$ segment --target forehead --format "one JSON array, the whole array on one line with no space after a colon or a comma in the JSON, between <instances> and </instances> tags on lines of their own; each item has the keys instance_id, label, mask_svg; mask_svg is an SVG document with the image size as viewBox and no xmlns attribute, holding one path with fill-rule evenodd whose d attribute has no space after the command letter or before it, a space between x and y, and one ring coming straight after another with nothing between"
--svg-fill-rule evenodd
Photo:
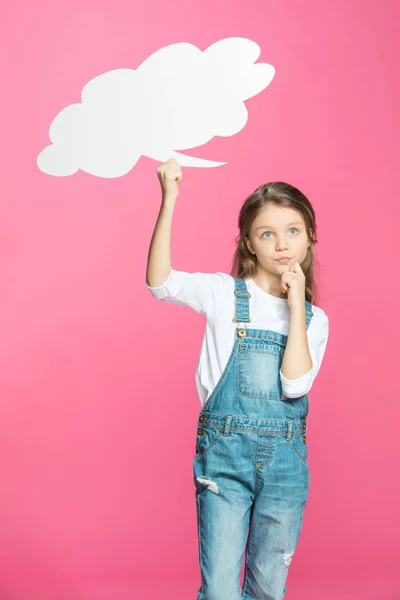
<instances>
[{"instance_id":1,"label":"forehead","mask_svg":"<svg viewBox=\"0 0 400 600\"><path fill-rule=\"evenodd\" d=\"M270 204L262 209L253 222L252 228L254 232L259 227L263 226L277 228L284 227L289 224L296 222L305 225L304 220L300 212L290 208Z\"/></svg>"}]
</instances>

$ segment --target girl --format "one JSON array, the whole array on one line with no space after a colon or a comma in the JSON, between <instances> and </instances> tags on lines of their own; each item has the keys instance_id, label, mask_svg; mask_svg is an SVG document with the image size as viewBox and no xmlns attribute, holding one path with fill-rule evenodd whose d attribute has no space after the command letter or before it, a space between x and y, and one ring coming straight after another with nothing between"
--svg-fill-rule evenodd
<instances>
[{"instance_id":1,"label":"girl","mask_svg":"<svg viewBox=\"0 0 400 600\"><path fill-rule=\"evenodd\" d=\"M314 211L308 199L295 187L283 182L274 182L261 185L244 202L239 215L239 234L231 273L188 273L172 269L170 259L170 238L172 219L183 175L179 163L172 157L156 170L162 189L162 203L149 251L146 284L155 297L174 304L185 305L206 315L206 328L196 374L196 383L201 403L193 468L197 513L201 585L196 600L281 600L285 595L288 570L299 538L309 486L309 472L306 434L309 403L307 395L320 368L328 339L328 317L324 311L310 302L316 298L313 274L316 224ZM245 549L246 559L243 587L240 591L240 575Z\"/></svg>"}]
</instances>

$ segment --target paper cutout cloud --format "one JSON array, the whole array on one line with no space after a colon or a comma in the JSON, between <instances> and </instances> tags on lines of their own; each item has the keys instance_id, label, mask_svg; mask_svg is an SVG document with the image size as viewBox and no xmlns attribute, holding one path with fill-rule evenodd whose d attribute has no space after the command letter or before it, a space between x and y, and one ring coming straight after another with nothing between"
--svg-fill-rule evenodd
<instances>
[{"instance_id":1,"label":"paper cutout cloud","mask_svg":"<svg viewBox=\"0 0 400 600\"><path fill-rule=\"evenodd\" d=\"M97 76L88 82L82 90L81 103L72 104L61 110L50 125L49 136L52 143L40 152L37 158L38 168L46 174L57 176L69 176L81 170L98 177L111 178L123 176L131 170L142 155L163 162L172 156L176 157L182 166L213 167L227 164L188 156L180 151L204 145L215 136L229 137L237 133L246 125L248 114L243 101L257 94L270 84L275 74L274 66L266 63L255 63L260 54L260 47L251 40L244 38L227 38L214 43L203 52L190 43L176 43L162 48L151 55L136 69L116 69Z\"/></svg>"}]
</instances>

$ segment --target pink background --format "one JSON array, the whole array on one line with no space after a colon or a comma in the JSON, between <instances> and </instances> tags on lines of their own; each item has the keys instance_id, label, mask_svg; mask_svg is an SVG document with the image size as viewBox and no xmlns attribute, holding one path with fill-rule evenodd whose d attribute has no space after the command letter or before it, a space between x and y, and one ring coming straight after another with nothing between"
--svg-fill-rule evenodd
<instances>
[{"instance_id":1,"label":"pink background","mask_svg":"<svg viewBox=\"0 0 400 600\"><path fill-rule=\"evenodd\" d=\"M66 105L80 100L81 87L96 75L114 68L135 68L159 47L184 40L204 49L222 37L250 37L263 49L259 60L275 65L276 76L268 89L246 102L250 120L237 136L216 139L189 154L229 163L216 169L186 168L174 220L172 254L174 269L193 271L229 271L239 209L246 196L264 181L283 179L305 191L317 211L320 304L330 317L330 338L322 369L310 393L309 438L311 486L301 537L289 574L286 600L399 599L398 534L400 496L398 424L399 257L398 140L399 131L398 2L377 0L217 2L147 2L71 0L67 3L25 0L2 7L2 99L0 380L0 600L194 600L200 583L192 464L199 404L194 379L205 319L188 309L153 300L145 285L147 253L160 202L157 163L143 157L127 176L109 181L79 172L68 179L46 176L36 166L36 156L48 142L48 128L55 115Z\"/></svg>"}]
</instances>

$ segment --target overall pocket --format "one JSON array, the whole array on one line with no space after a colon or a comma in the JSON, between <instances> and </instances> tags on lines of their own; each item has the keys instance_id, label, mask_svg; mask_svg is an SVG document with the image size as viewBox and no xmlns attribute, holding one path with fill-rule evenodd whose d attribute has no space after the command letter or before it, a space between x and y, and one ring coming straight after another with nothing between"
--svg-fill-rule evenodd
<instances>
[{"instance_id":1,"label":"overall pocket","mask_svg":"<svg viewBox=\"0 0 400 600\"><path fill-rule=\"evenodd\" d=\"M217 427L207 425L207 426L202 425L197 427L197 431L195 453L195 460L200 457L207 453L216 443L219 439L223 433L223 430Z\"/></svg>"},{"instance_id":2,"label":"overall pocket","mask_svg":"<svg viewBox=\"0 0 400 600\"><path fill-rule=\"evenodd\" d=\"M293 436L291 440L291 444L297 457L305 463L308 464L308 450L305 435L299 435L297 436Z\"/></svg>"},{"instance_id":3,"label":"overall pocket","mask_svg":"<svg viewBox=\"0 0 400 600\"><path fill-rule=\"evenodd\" d=\"M238 392L242 395L255 398L263 398L271 400L283 400L282 388L279 374L282 360L282 347L272 342L267 344L248 343L239 345L238 370Z\"/></svg>"}]
</instances>

